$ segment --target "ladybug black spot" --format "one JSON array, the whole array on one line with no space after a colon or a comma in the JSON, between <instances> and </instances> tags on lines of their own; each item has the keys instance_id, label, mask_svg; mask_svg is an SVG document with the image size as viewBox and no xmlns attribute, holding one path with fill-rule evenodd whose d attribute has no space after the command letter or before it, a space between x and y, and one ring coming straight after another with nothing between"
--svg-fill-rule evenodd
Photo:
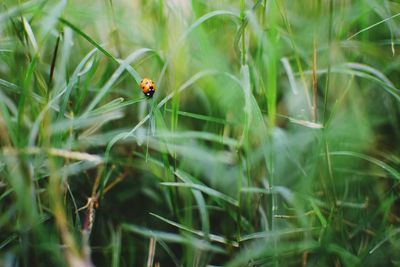
<instances>
[{"instance_id":1,"label":"ladybug black spot","mask_svg":"<svg viewBox=\"0 0 400 267\"><path fill-rule=\"evenodd\" d=\"M148 98L152 98L154 93L154 90L152 90L146 93L143 94Z\"/></svg>"}]
</instances>

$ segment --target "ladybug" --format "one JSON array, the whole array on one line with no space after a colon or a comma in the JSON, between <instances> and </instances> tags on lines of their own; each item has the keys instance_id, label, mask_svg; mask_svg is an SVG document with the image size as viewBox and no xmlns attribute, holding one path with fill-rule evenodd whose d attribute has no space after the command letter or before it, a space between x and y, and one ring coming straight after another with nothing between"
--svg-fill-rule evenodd
<instances>
[{"instance_id":1,"label":"ladybug","mask_svg":"<svg viewBox=\"0 0 400 267\"><path fill-rule=\"evenodd\" d=\"M147 98L152 98L153 95L156 90L156 86L154 82L151 79L145 78L141 81L140 85L140 89L141 88L144 94Z\"/></svg>"}]
</instances>

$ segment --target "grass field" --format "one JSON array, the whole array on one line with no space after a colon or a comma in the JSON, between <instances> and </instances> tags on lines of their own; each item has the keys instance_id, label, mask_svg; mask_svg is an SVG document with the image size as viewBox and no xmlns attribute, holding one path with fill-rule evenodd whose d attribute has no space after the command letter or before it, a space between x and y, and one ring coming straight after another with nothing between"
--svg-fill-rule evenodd
<instances>
[{"instance_id":1,"label":"grass field","mask_svg":"<svg viewBox=\"0 0 400 267\"><path fill-rule=\"evenodd\" d=\"M1 0L0 5L0 266L113 266L400 266L400 2L396 0L136 0L70 1L30 0ZM152 98L146 98L138 85L144 77L152 79L158 88Z\"/></svg>"}]
</instances>

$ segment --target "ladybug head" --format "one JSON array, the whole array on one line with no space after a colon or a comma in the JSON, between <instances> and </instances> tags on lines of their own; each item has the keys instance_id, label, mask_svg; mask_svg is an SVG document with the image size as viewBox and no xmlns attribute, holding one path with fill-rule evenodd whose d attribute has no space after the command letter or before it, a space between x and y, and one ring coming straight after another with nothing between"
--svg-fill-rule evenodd
<instances>
[{"instance_id":1,"label":"ladybug head","mask_svg":"<svg viewBox=\"0 0 400 267\"><path fill-rule=\"evenodd\" d=\"M147 98L152 98L154 93L154 91L149 91L146 93L144 93Z\"/></svg>"}]
</instances>

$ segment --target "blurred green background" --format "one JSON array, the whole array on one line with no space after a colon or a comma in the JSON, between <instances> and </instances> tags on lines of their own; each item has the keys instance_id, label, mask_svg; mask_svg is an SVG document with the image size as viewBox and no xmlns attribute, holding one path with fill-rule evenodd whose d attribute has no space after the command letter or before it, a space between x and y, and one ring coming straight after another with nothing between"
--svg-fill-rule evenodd
<instances>
[{"instance_id":1,"label":"blurred green background","mask_svg":"<svg viewBox=\"0 0 400 267\"><path fill-rule=\"evenodd\" d=\"M305 1L283 0L107 0L99 1L1 0L0 6L0 266L361 266L400 266L400 89L399 53L400 21L400 2L396 0L313 0ZM152 79L158 86L153 98L146 99L138 84L145 77Z\"/></svg>"}]
</instances>

